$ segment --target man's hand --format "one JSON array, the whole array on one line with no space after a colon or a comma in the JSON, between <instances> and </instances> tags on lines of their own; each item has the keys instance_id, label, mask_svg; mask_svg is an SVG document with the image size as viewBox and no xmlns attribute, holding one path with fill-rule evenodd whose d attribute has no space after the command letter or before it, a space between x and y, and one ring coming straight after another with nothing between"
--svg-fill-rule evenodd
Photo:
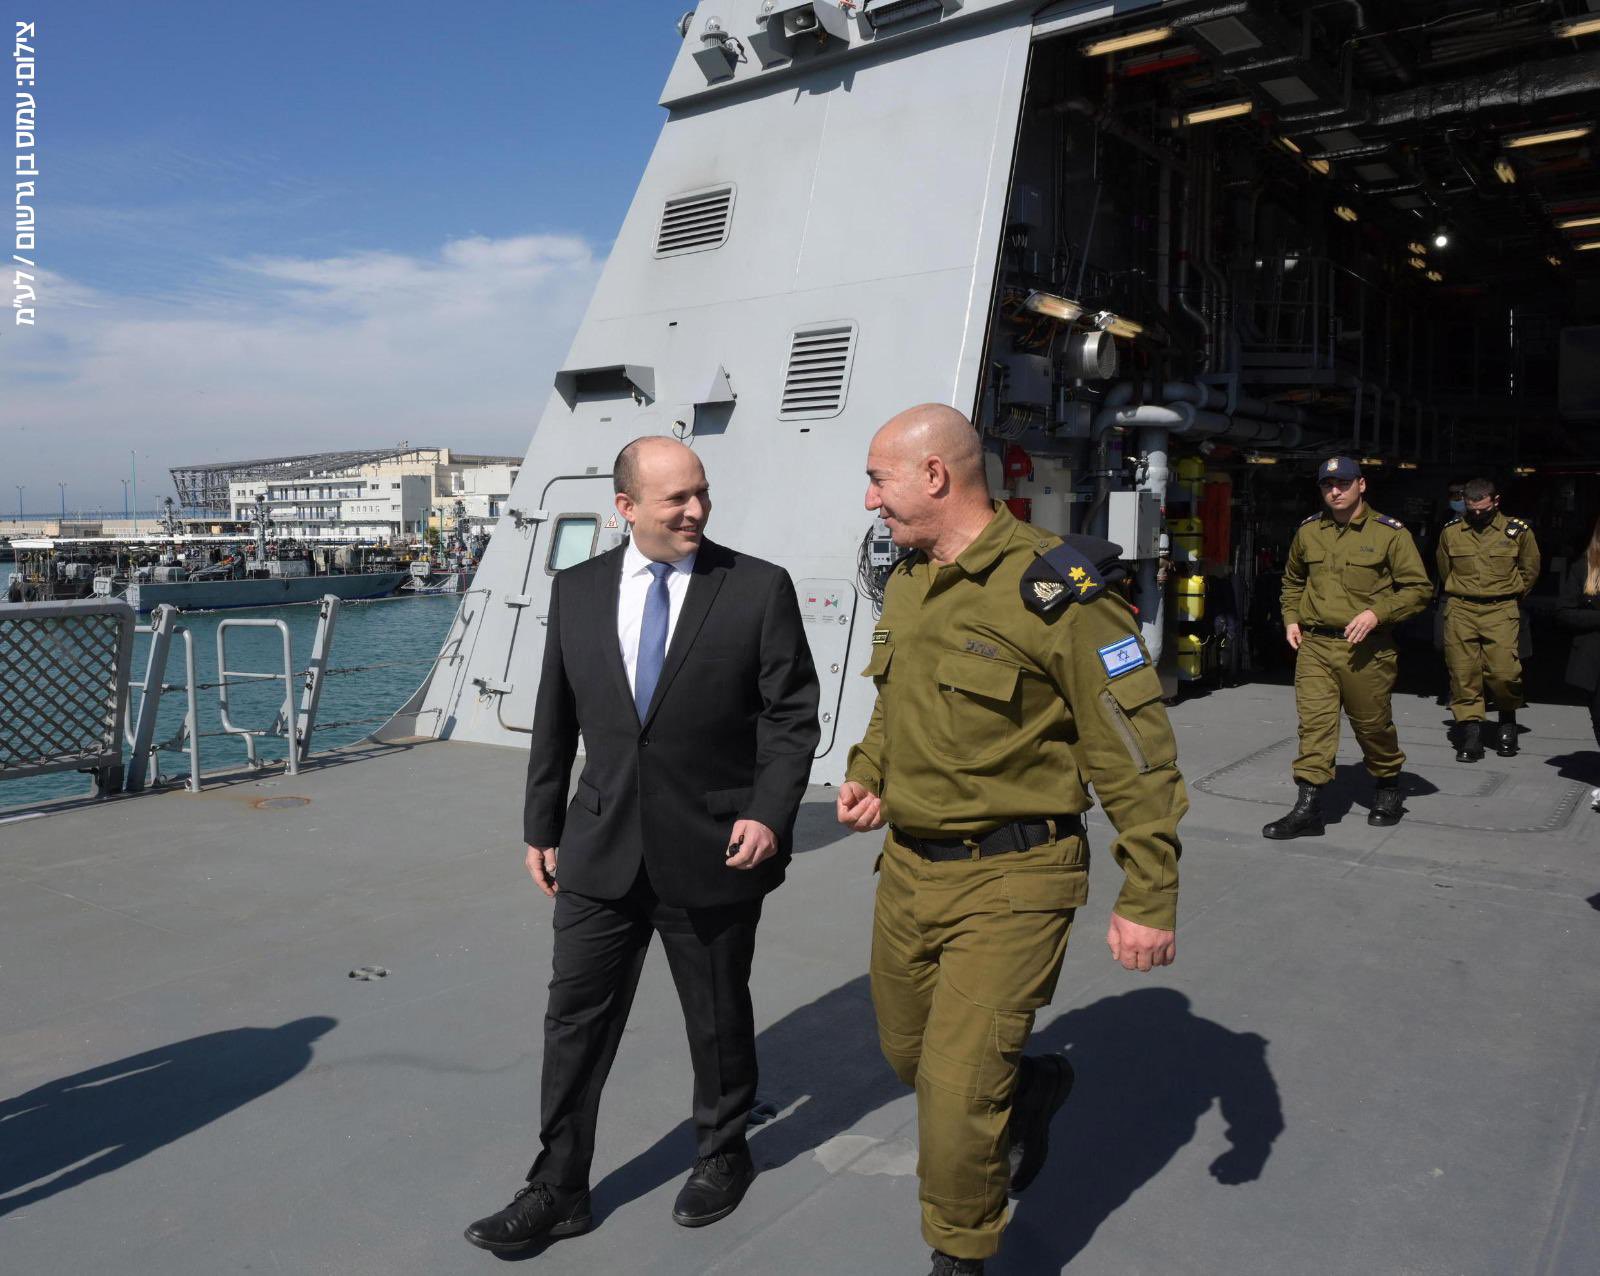
<instances>
[{"instance_id":1,"label":"man's hand","mask_svg":"<svg viewBox=\"0 0 1600 1276\"><path fill-rule=\"evenodd\" d=\"M880 798L855 781L846 781L840 787L836 801L836 816L839 823L856 832L868 832L882 827L884 823Z\"/></svg>"},{"instance_id":2,"label":"man's hand","mask_svg":"<svg viewBox=\"0 0 1600 1276\"><path fill-rule=\"evenodd\" d=\"M1175 961L1175 933L1133 922L1113 912L1106 938L1113 957L1126 969L1147 972L1155 967L1170 965Z\"/></svg>"},{"instance_id":3,"label":"man's hand","mask_svg":"<svg viewBox=\"0 0 1600 1276\"><path fill-rule=\"evenodd\" d=\"M1371 634L1378 624L1378 618L1373 610L1367 609L1360 613L1350 621L1345 628L1344 634L1349 644L1354 645L1359 643Z\"/></svg>"},{"instance_id":4,"label":"man's hand","mask_svg":"<svg viewBox=\"0 0 1600 1276\"><path fill-rule=\"evenodd\" d=\"M1302 632L1299 623L1288 623L1286 627L1286 639L1292 650L1298 651L1302 641Z\"/></svg>"},{"instance_id":5,"label":"man's hand","mask_svg":"<svg viewBox=\"0 0 1600 1276\"><path fill-rule=\"evenodd\" d=\"M532 878L541 891L552 898L559 889L556 882L557 847L540 848L529 845L526 849L525 863Z\"/></svg>"},{"instance_id":6,"label":"man's hand","mask_svg":"<svg viewBox=\"0 0 1600 1276\"><path fill-rule=\"evenodd\" d=\"M741 819L736 821L731 832L729 849L736 852L727 857L726 866L737 869L752 869L775 853L779 844L773 830L757 820Z\"/></svg>"}]
</instances>

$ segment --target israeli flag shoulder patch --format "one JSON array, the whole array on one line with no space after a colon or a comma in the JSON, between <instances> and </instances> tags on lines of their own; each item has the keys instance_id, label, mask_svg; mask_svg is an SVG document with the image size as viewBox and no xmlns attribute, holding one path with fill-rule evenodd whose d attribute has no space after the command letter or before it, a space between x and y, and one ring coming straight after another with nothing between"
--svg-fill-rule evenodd
<instances>
[{"instance_id":1,"label":"israeli flag shoulder patch","mask_svg":"<svg viewBox=\"0 0 1600 1276\"><path fill-rule=\"evenodd\" d=\"M1120 641L1098 649L1097 653L1109 678L1114 679L1146 664L1146 660L1137 636L1130 636Z\"/></svg>"}]
</instances>

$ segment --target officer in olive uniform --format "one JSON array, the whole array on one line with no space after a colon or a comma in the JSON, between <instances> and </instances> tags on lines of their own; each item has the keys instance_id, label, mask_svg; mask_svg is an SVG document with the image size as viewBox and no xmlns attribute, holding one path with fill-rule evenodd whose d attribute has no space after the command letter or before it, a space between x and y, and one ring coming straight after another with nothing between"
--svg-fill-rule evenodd
<instances>
[{"instance_id":1,"label":"officer in olive uniform","mask_svg":"<svg viewBox=\"0 0 1600 1276\"><path fill-rule=\"evenodd\" d=\"M1499 512L1499 497L1491 480L1478 478L1464 485L1464 513L1444 526L1437 550L1438 577L1445 599L1443 647L1451 685L1451 707L1456 726L1457 761L1474 762L1483 758L1482 726L1486 710L1485 683L1499 710L1497 753L1505 758L1517 755L1516 711L1525 704L1519 653L1520 625L1519 602L1537 583L1541 560L1535 537L1526 524Z\"/></svg>"},{"instance_id":2,"label":"officer in olive uniform","mask_svg":"<svg viewBox=\"0 0 1600 1276\"><path fill-rule=\"evenodd\" d=\"M1320 788L1333 778L1341 706L1347 715L1377 787L1368 822L1382 827L1396 824L1404 812L1397 779L1405 761L1389 707L1396 674L1396 654L1389 627L1424 610L1432 589L1414 541L1400 522L1374 511L1364 502L1366 484L1355 459L1337 456L1319 464L1318 479L1325 509L1301 523L1291 547L1283 579L1281 605L1288 643L1296 650L1295 694L1299 723L1299 753L1292 767L1299 794L1291 812L1263 828L1264 837L1281 840L1325 831Z\"/></svg>"},{"instance_id":3,"label":"officer in olive uniform","mask_svg":"<svg viewBox=\"0 0 1600 1276\"><path fill-rule=\"evenodd\" d=\"M1050 1119L1071 1087L1072 1071L1062 1056L1022 1057L1036 1014L1053 996L1075 910L1087 901L1089 859L1083 824L1091 782L1118 834L1111 851L1126 877L1107 933L1113 956L1129 969L1148 970L1173 960L1180 845L1176 827L1188 804L1159 684L1128 603L1107 587L1122 577L1116 545L1089 537L1062 538L1019 521L987 495L978 436L964 416L940 404L903 412L878 432L869 449L867 509L878 511L906 555L891 571L866 673L878 693L866 736L851 752L838 803L839 821L859 831L889 825L879 865L870 982L883 1052L899 1076L917 1092L923 1235L935 1249L933 1273L978 1273L1000 1243L1008 1192L1024 1189L1045 1159Z\"/></svg>"}]
</instances>

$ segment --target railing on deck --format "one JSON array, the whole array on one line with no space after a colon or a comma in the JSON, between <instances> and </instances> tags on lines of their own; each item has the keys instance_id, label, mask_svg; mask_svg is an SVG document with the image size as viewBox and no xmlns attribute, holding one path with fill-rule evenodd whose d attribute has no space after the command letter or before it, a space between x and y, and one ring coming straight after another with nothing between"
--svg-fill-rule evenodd
<instances>
[{"instance_id":1,"label":"railing on deck","mask_svg":"<svg viewBox=\"0 0 1600 1276\"><path fill-rule=\"evenodd\" d=\"M97 797L118 792L123 782L123 722L136 616L125 602L105 600L81 600L61 603L0 604L0 779L75 771L91 772Z\"/></svg>"}]
</instances>

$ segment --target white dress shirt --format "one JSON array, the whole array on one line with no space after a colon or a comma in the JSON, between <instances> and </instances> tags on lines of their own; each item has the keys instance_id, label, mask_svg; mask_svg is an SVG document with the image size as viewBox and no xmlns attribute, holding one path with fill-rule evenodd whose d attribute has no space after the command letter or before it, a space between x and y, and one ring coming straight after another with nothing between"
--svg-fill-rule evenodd
<instances>
[{"instance_id":1,"label":"white dress shirt","mask_svg":"<svg viewBox=\"0 0 1600 1276\"><path fill-rule=\"evenodd\" d=\"M631 539L626 545L621 572L617 621L618 640L631 692L635 692L639 640L645 606L653 580L650 570L653 561L642 554ZM673 570L667 578L669 605L667 644L669 649L690 581L696 554L691 554L671 564Z\"/></svg>"}]
</instances>

